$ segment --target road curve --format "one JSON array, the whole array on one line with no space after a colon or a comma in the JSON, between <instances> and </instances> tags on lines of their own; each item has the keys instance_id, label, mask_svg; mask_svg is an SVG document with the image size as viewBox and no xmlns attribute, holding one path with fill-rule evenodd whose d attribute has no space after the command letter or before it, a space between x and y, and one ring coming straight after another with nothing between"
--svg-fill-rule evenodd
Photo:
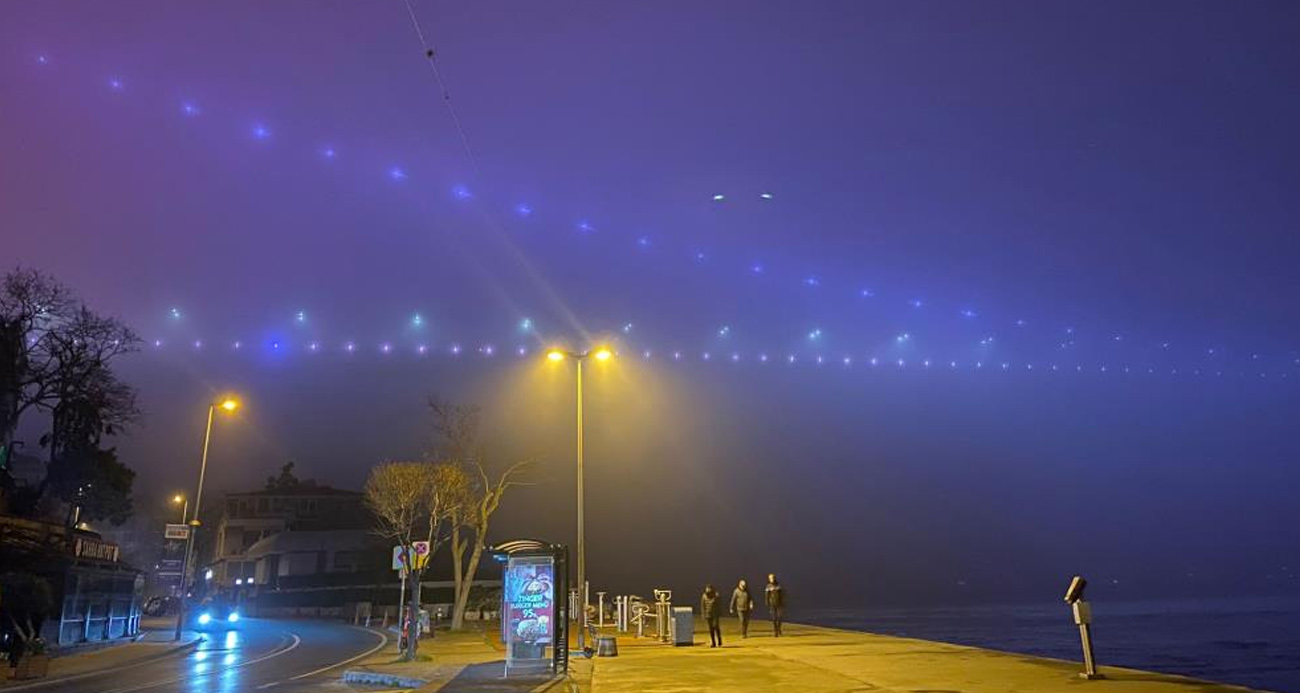
<instances>
[{"instance_id":1,"label":"road curve","mask_svg":"<svg viewBox=\"0 0 1300 693\"><path fill-rule=\"evenodd\" d=\"M378 632L337 623L311 621L244 619L236 629L217 629L205 634L205 640L193 651L104 671L74 680L39 682L4 691L18 693L249 693L260 691L286 693L320 687L328 681L337 680L343 666L379 649L387 640Z\"/></svg>"}]
</instances>

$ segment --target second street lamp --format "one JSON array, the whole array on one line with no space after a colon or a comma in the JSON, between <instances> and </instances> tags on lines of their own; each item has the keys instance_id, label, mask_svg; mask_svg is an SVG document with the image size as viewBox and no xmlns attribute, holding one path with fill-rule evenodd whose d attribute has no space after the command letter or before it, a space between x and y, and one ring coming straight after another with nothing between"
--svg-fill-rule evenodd
<instances>
[{"instance_id":1,"label":"second street lamp","mask_svg":"<svg viewBox=\"0 0 1300 693\"><path fill-rule=\"evenodd\" d=\"M551 349L547 354L547 359L553 363L571 359L576 365L577 476L577 582L579 591L578 642L579 650L585 651L587 622L586 607L588 599L585 568L584 482L583 433L583 396L582 373L583 362L591 357L599 361L608 361L614 354L609 348L600 347L595 349L580 353L557 349Z\"/></svg>"},{"instance_id":2,"label":"second street lamp","mask_svg":"<svg viewBox=\"0 0 1300 693\"><path fill-rule=\"evenodd\" d=\"M227 413L232 413L238 409L240 405L238 400L232 397L225 397L220 400L210 403L208 412L201 457L201 463L193 515L189 522L190 527L181 571L179 604L174 636L175 640L180 641L185 615L185 602L187 587L187 576L190 564L193 559L194 541L200 524L198 519L206 470L208 453L214 415L218 408Z\"/></svg>"}]
</instances>

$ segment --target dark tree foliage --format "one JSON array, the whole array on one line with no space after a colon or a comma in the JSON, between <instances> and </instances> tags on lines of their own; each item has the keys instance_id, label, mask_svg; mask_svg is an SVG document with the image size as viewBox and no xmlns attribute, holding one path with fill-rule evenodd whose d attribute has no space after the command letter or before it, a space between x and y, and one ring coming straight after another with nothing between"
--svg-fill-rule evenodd
<instances>
[{"instance_id":1,"label":"dark tree foliage","mask_svg":"<svg viewBox=\"0 0 1300 693\"><path fill-rule=\"evenodd\" d=\"M0 611L18 635L20 640L25 643L35 640L39 635L41 624L52 611L54 606L53 592L47 580L27 572L0 572L0 593L3 601L0 601Z\"/></svg>"},{"instance_id":2,"label":"dark tree foliage","mask_svg":"<svg viewBox=\"0 0 1300 693\"><path fill-rule=\"evenodd\" d=\"M81 506L84 520L107 519L118 525L131 514L130 488L135 474L118 461L114 450L102 447L103 438L116 435L139 417L135 389L120 381L110 368L113 358L137 350L140 339L117 319L101 316L79 302L66 287L40 271L18 268L5 276L0 292L0 444L9 443L23 414L33 410L49 415L49 428L39 441L49 454L48 472L35 501L24 499L15 509L38 507L45 496Z\"/></svg>"}]
</instances>

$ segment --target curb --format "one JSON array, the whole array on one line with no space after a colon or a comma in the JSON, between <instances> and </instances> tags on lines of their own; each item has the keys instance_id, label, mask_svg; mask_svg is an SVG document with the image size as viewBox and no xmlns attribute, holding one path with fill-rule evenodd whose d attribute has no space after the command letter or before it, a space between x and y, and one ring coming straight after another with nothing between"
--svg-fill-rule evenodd
<instances>
[{"instance_id":1,"label":"curb","mask_svg":"<svg viewBox=\"0 0 1300 693\"><path fill-rule=\"evenodd\" d=\"M342 681L346 683L401 688L420 688L430 682L424 679L375 672L356 670L345 670L342 675Z\"/></svg>"},{"instance_id":2,"label":"curb","mask_svg":"<svg viewBox=\"0 0 1300 693\"><path fill-rule=\"evenodd\" d=\"M0 681L0 691L15 691L33 689L88 678L123 669L130 668L196 649L205 640L204 636L200 635L189 642L179 644L162 651L121 664L100 669L64 676L40 679L28 682L14 683L7 681Z\"/></svg>"}]
</instances>

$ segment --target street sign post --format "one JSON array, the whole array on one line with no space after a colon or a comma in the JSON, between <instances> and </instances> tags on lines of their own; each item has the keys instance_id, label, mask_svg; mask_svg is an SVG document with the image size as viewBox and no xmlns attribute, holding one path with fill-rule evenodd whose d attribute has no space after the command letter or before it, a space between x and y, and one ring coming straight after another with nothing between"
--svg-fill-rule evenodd
<instances>
[{"instance_id":1,"label":"street sign post","mask_svg":"<svg viewBox=\"0 0 1300 693\"><path fill-rule=\"evenodd\" d=\"M168 540L179 540L183 541L188 540L190 533L190 526L183 524L176 524L168 523L165 527L164 537Z\"/></svg>"}]
</instances>

